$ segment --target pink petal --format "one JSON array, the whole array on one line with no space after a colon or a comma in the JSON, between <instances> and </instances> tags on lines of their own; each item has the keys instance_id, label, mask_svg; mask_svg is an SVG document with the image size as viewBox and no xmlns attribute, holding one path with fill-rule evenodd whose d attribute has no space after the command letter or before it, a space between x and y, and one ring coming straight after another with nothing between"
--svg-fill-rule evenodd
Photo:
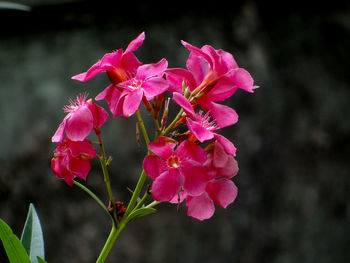
<instances>
[{"instance_id":1,"label":"pink petal","mask_svg":"<svg viewBox=\"0 0 350 263\"><path fill-rule=\"evenodd\" d=\"M176 195L175 195L173 199L169 201L170 203L177 204L182 203L187 197L188 196L186 192L182 191L181 191Z\"/></svg>"},{"instance_id":2,"label":"pink petal","mask_svg":"<svg viewBox=\"0 0 350 263\"><path fill-rule=\"evenodd\" d=\"M96 127L100 127L107 121L108 117L108 113L101 107L96 104L95 103L92 99L87 100L87 104L93 116L94 122L94 126Z\"/></svg>"},{"instance_id":3,"label":"pink petal","mask_svg":"<svg viewBox=\"0 0 350 263\"><path fill-rule=\"evenodd\" d=\"M221 168L225 167L225 166L229 160L230 155L228 155L221 144L216 141L215 141L214 145L213 160L213 164L215 168Z\"/></svg>"},{"instance_id":4,"label":"pink petal","mask_svg":"<svg viewBox=\"0 0 350 263\"><path fill-rule=\"evenodd\" d=\"M169 169L169 171L162 174L156 178L153 182L151 192L153 198L157 201L169 201L173 199L176 194L180 191L181 186L183 182L183 178L182 177L177 169Z\"/></svg>"},{"instance_id":5,"label":"pink petal","mask_svg":"<svg viewBox=\"0 0 350 263\"><path fill-rule=\"evenodd\" d=\"M93 116L91 112L87 106L83 106L79 108L74 112L70 113L68 116L65 130L68 138L72 140L73 141L81 141L83 140L89 135L93 128Z\"/></svg>"},{"instance_id":6,"label":"pink petal","mask_svg":"<svg viewBox=\"0 0 350 263\"><path fill-rule=\"evenodd\" d=\"M221 77L217 82L213 88L206 94L202 97L206 99L206 100L216 102L223 101L230 97L235 93L238 88L232 84L231 80L225 77Z\"/></svg>"},{"instance_id":7,"label":"pink petal","mask_svg":"<svg viewBox=\"0 0 350 263\"><path fill-rule=\"evenodd\" d=\"M185 191L190 195L195 196L202 194L206 186L208 179L202 165L198 163L191 160L182 160L181 163L180 168L183 175L185 179L184 184L183 186Z\"/></svg>"},{"instance_id":8,"label":"pink petal","mask_svg":"<svg viewBox=\"0 0 350 263\"><path fill-rule=\"evenodd\" d=\"M185 140L177 147L174 153L174 155L179 156L180 160L189 159L193 160L202 164L206 161L207 155L206 151L199 146L195 143Z\"/></svg>"},{"instance_id":9,"label":"pink petal","mask_svg":"<svg viewBox=\"0 0 350 263\"><path fill-rule=\"evenodd\" d=\"M131 53L124 53L121 60L121 66L127 74L128 75L127 78L131 78L135 76L137 71L138 67L142 65L142 64L133 53L129 52Z\"/></svg>"},{"instance_id":10,"label":"pink petal","mask_svg":"<svg viewBox=\"0 0 350 263\"><path fill-rule=\"evenodd\" d=\"M230 155L224 167L222 167L216 168L216 178L224 177L227 178L231 178L235 176L238 172L239 168L238 169L238 164L234 157Z\"/></svg>"},{"instance_id":11,"label":"pink petal","mask_svg":"<svg viewBox=\"0 0 350 263\"><path fill-rule=\"evenodd\" d=\"M127 118L128 118L132 115L139 109L141 101L142 101L143 93L143 91L139 89L137 89L125 96L125 98L123 106L123 115Z\"/></svg>"},{"instance_id":12,"label":"pink petal","mask_svg":"<svg viewBox=\"0 0 350 263\"><path fill-rule=\"evenodd\" d=\"M90 159L95 157L97 153L95 149L94 147L93 149L91 142L87 140L83 140L85 141L71 141L69 145L69 148L73 157L77 157L88 158Z\"/></svg>"},{"instance_id":13,"label":"pink petal","mask_svg":"<svg viewBox=\"0 0 350 263\"><path fill-rule=\"evenodd\" d=\"M159 136L157 140L157 141L149 143L149 150L158 156L165 160L166 160L173 154L173 150L177 143L176 141L168 137L163 136Z\"/></svg>"},{"instance_id":14,"label":"pink petal","mask_svg":"<svg viewBox=\"0 0 350 263\"><path fill-rule=\"evenodd\" d=\"M211 57L200 49L184 41L181 41L182 44L188 49L198 56L202 57L209 63L211 68L213 67L213 62Z\"/></svg>"},{"instance_id":15,"label":"pink petal","mask_svg":"<svg viewBox=\"0 0 350 263\"><path fill-rule=\"evenodd\" d=\"M163 93L168 89L169 85L165 79L158 77L153 77L149 79L142 83L142 86L141 86L144 91L145 96L148 101L159 95Z\"/></svg>"},{"instance_id":16,"label":"pink petal","mask_svg":"<svg viewBox=\"0 0 350 263\"><path fill-rule=\"evenodd\" d=\"M212 102L205 102L207 103L202 103L201 105L205 110L209 112L217 126L220 128L226 127L235 124L238 120L238 115L235 110L227 106L219 104Z\"/></svg>"},{"instance_id":17,"label":"pink petal","mask_svg":"<svg viewBox=\"0 0 350 263\"><path fill-rule=\"evenodd\" d=\"M236 156L236 148L231 141L224 137L224 136L217 134L215 134L215 138L223 147L227 153L233 156Z\"/></svg>"},{"instance_id":18,"label":"pink petal","mask_svg":"<svg viewBox=\"0 0 350 263\"><path fill-rule=\"evenodd\" d=\"M158 177L160 173L159 168L159 158L153 155L149 155L147 156L146 156L143 162L143 168L148 176L153 180L154 180Z\"/></svg>"},{"instance_id":19,"label":"pink petal","mask_svg":"<svg viewBox=\"0 0 350 263\"><path fill-rule=\"evenodd\" d=\"M188 128L195 137L201 142L203 142L211 139L215 137L214 136L213 132L210 131L205 128L197 122L194 121L189 118L186 118L186 123Z\"/></svg>"},{"instance_id":20,"label":"pink petal","mask_svg":"<svg viewBox=\"0 0 350 263\"><path fill-rule=\"evenodd\" d=\"M235 60L232 55L232 54L229 53L220 49L216 51L217 52L221 58L222 62L225 63L228 70L238 68L238 66Z\"/></svg>"},{"instance_id":21,"label":"pink petal","mask_svg":"<svg viewBox=\"0 0 350 263\"><path fill-rule=\"evenodd\" d=\"M249 72L242 68L239 68L232 70L232 74L230 78L232 82L235 86L244 90L248 92L253 93L255 88L257 88L257 86L253 86L254 81Z\"/></svg>"},{"instance_id":22,"label":"pink petal","mask_svg":"<svg viewBox=\"0 0 350 263\"><path fill-rule=\"evenodd\" d=\"M65 117L61 124L59 126L52 138L52 142L60 142L64 139L65 135L65 129L67 121L67 117Z\"/></svg>"},{"instance_id":23,"label":"pink petal","mask_svg":"<svg viewBox=\"0 0 350 263\"><path fill-rule=\"evenodd\" d=\"M147 64L140 66L137 70L136 78L140 80L144 80L148 78L153 76L162 77L168 65L168 64L167 60L163 58L157 63L151 64Z\"/></svg>"},{"instance_id":24,"label":"pink petal","mask_svg":"<svg viewBox=\"0 0 350 263\"><path fill-rule=\"evenodd\" d=\"M190 102L182 95L180 93L174 92L173 96L173 100L182 108L189 117L193 118L195 114L194 110Z\"/></svg>"},{"instance_id":25,"label":"pink petal","mask_svg":"<svg viewBox=\"0 0 350 263\"><path fill-rule=\"evenodd\" d=\"M190 53L189 57L186 63L186 65L189 71L193 76L194 79L197 84L195 87L201 83L209 73L210 71L210 65L207 60L204 59L204 58L193 53Z\"/></svg>"},{"instance_id":26,"label":"pink petal","mask_svg":"<svg viewBox=\"0 0 350 263\"><path fill-rule=\"evenodd\" d=\"M145 38L145 34L143 31L136 39L132 40L125 51L125 53L130 52L136 51L142 44Z\"/></svg>"},{"instance_id":27,"label":"pink petal","mask_svg":"<svg viewBox=\"0 0 350 263\"><path fill-rule=\"evenodd\" d=\"M209 219L213 215L215 211L215 207L213 202L207 194L208 193L203 193L202 195L194 197L187 197L186 201L187 215L195 218L201 220Z\"/></svg>"},{"instance_id":28,"label":"pink petal","mask_svg":"<svg viewBox=\"0 0 350 263\"><path fill-rule=\"evenodd\" d=\"M231 203L234 201L237 195L238 191L236 185L230 180L226 179L223 179L219 180L213 180L209 182L206 188L206 191L216 204L225 208Z\"/></svg>"},{"instance_id":29,"label":"pink petal","mask_svg":"<svg viewBox=\"0 0 350 263\"><path fill-rule=\"evenodd\" d=\"M189 91L193 91L196 87L197 86L192 74L188 71L184 69L180 68L173 68L165 71L166 76L166 80L168 81L170 85L169 92L173 93L174 92L183 93L183 89L182 87L184 81L186 85L191 90Z\"/></svg>"}]
</instances>

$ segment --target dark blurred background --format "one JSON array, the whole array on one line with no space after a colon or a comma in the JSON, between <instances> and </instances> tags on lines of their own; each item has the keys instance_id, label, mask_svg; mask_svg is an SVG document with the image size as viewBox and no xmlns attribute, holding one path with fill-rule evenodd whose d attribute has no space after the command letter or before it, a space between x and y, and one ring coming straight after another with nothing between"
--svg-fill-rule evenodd
<instances>
[{"instance_id":1,"label":"dark blurred background","mask_svg":"<svg viewBox=\"0 0 350 263\"><path fill-rule=\"evenodd\" d=\"M349 169L350 145L350 89L349 85L350 5L345 2L298 2L293 1L274 3L263 1L219 1L191 5L189 1L162 2L51 0L18 0L17 3L30 5L31 11L0 9L0 217L9 224L17 235L21 235L29 203L34 203L42 223L48 262L94 262L103 246L110 229L110 221L98 205L78 188L68 186L62 181L56 179L49 167L54 146L49 140L65 115L61 109L72 98L86 90L92 98L108 85L108 78L102 74L86 83L73 82L70 77L86 70L107 52L123 48L142 31L146 31L146 40L136 54L143 63L153 63L164 57L169 61L169 67L184 67L189 52L181 46L180 39L200 47L205 44L231 52L240 66L248 70L260 87L253 95L240 91L224 103L234 107L240 116L240 122L221 132L235 143L240 170L234 181L240 190L236 201L225 210L218 206L212 218L203 222L187 217L184 206L178 214L175 206L160 204L158 213L131 223L117 242L108 262L175 262L296 263L349 263L350 227ZM112 184L118 200L127 201L130 195L126 187L133 188L140 172L144 150L139 150L135 138L135 120L110 119L103 129L107 152L113 156L111 167ZM107 197L98 162L94 160L92 169L86 184L106 202ZM1 248L0 262L8 262Z\"/></svg>"}]
</instances>

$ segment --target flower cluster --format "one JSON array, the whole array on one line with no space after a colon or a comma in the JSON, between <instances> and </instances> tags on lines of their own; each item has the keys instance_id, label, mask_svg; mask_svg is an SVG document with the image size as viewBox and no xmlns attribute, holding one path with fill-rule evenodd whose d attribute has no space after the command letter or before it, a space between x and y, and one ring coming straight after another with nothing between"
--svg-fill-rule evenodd
<instances>
[{"instance_id":1,"label":"flower cluster","mask_svg":"<svg viewBox=\"0 0 350 263\"><path fill-rule=\"evenodd\" d=\"M185 68L168 68L168 61L163 58L158 63L142 64L134 53L142 44L146 35L142 33L128 45L125 51L121 49L106 54L85 72L72 77L73 79L84 82L101 73L108 74L111 84L97 95L95 100L105 100L114 118L121 116L129 118L138 111L142 103L155 120L156 137L149 143L147 134L144 133L148 148L148 153L143 162L143 169L152 181L151 194L154 200L161 202L179 203L185 201L188 215L201 220L209 218L214 214L215 204L225 208L234 201L237 195L237 188L231 179L238 173L238 166L235 159L236 149L231 141L218 133L220 129L233 125L239 120L235 110L220 103L231 97L239 89L252 93L257 86L254 86L252 76L244 69L239 67L231 54L222 50L217 50L208 45L198 48L182 40L182 45L190 51ZM106 122L108 115L106 111L85 96L81 96L64 110L68 113L51 140L59 144L52 162L52 168L58 178L63 178L71 185L75 176L85 179L90 167L90 161L97 153L86 138L93 130L99 135L100 127ZM169 103L171 99L181 108L172 123L167 124L168 119ZM181 133L176 129L181 126ZM162 108L163 114L159 115Z\"/></svg>"}]
</instances>

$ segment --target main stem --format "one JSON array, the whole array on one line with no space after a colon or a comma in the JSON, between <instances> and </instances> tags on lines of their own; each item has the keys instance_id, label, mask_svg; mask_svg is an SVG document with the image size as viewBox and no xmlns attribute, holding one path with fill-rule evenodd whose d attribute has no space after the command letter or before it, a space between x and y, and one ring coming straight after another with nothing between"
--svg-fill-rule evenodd
<instances>
[{"instance_id":1,"label":"main stem","mask_svg":"<svg viewBox=\"0 0 350 263\"><path fill-rule=\"evenodd\" d=\"M118 225L118 227L117 228L115 224L113 224L111 231L107 240L96 262L97 263L104 263L113 247L117 239L122 231L125 228L126 224L122 220Z\"/></svg>"}]
</instances>

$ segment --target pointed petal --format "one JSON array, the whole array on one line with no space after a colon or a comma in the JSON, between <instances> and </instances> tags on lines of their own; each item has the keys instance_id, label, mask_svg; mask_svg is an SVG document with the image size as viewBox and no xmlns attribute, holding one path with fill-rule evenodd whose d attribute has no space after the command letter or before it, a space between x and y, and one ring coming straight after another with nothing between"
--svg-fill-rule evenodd
<instances>
[{"instance_id":1,"label":"pointed petal","mask_svg":"<svg viewBox=\"0 0 350 263\"><path fill-rule=\"evenodd\" d=\"M225 77L223 77L219 79L215 85L208 93L203 96L203 100L205 97L205 100L210 101L216 102L223 101L232 96L237 90L237 86L233 85L231 80Z\"/></svg>"},{"instance_id":2,"label":"pointed petal","mask_svg":"<svg viewBox=\"0 0 350 263\"><path fill-rule=\"evenodd\" d=\"M238 68L233 70L230 72L230 79L235 86L248 92L252 93L255 91L253 90L259 87L253 85L254 81L249 72L242 68Z\"/></svg>"},{"instance_id":3,"label":"pointed petal","mask_svg":"<svg viewBox=\"0 0 350 263\"><path fill-rule=\"evenodd\" d=\"M238 66L236 62L231 53L229 53L220 49L216 51L221 58L222 62L226 64L227 69L229 70L233 69L238 68Z\"/></svg>"},{"instance_id":4,"label":"pointed petal","mask_svg":"<svg viewBox=\"0 0 350 263\"><path fill-rule=\"evenodd\" d=\"M194 121L189 118L186 118L186 123L188 128L195 137L201 142L203 142L211 139L215 137L214 136L213 132L209 131L198 123Z\"/></svg>"},{"instance_id":5,"label":"pointed petal","mask_svg":"<svg viewBox=\"0 0 350 263\"><path fill-rule=\"evenodd\" d=\"M218 127L219 128L221 128L229 126L235 124L238 120L238 115L235 110L227 106L219 104L212 102L204 102L206 103L201 103L201 105L211 116Z\"/></svg>"},{"instance_id":6,"label":"pointed petal","mask_svg":"<svg viewBox=\"0 0 350 263\"><path fill-rule=\"evenodd\" d=\"M227 153L233 156L236 156L236 148L231 141L224 137L224 136L217 134L215 134L215 138L223 147Z\"/></svg>"},{"instance_id":7,"label":"pointed petal","mask_svg":"<svg viewBox=\"0 0 350 263\"><path fill-rule=\"evenodd\" d=\"M125 49L125 53L130 52L136 51L142 44L145 38L145 34L143 31L138 37L130 42L126 50Z\"/></svg>"},{"instance_id":8,"label":"pointed petal","mask_svg":"<svg viewBox=\"0 0 350 263\"><path fill-rule=\"evenodd\" d=\"M189 117L193 118L195 114L194 110L190 102L182 95L180 93L174 92L173 96L173 100L182 108Z\"/></svg>"},{"instance_id":9,"label":"pointed petal","mask_svg":"<svg viewBox=\"0 0 350 263\"><path fill-rule=\"evenodd\" d=\"M202 57L194 53L190 53L189 57L186 63L186 65L190 73L192 74L195 81L198 85L204 80L209 73L211 69L210 67L211 67L207 60L206 60ZM196 88L197 84L195 87Z\"/></svg>"},{"instance_id":10,"label":"pointed petal","mask_svg":"<svg viewBox=\"0 0 350 263\"><path fill-rule=\"evenodd\" d=\"M91 142L87 140L83 140L85 141L71 141L69 145L69 148L73 157L79 157L87 159L87 158L91 159L95 157L97 153L95 149L92 146Z\"/></svg>"},{"instance_id":11,"label":"pointed petal","mask_svg":"<svg viewBox=\"0 0 350 263\"><path fill-rule=\"evenodd\" d=\"M141 101L142 101L143 93L143 91L139 89L137 89L125 96L125 98L123 106L123 115L127 118L128 118L132 115L139 109Z\"/></svg>"},{"instance_id":12,"label":"pointed petal","mask_svg":"<svg viewBox=\"0 0 350 263\"><path fill-rule=\"evenodd\" d=\"M169 171L162 174L155 179L152 185L151 193L154 200L159 201L169 201L173 199L175 195L179 192L183 181L182 177L177 169L169 169Z\"/></svg>"},{"instance_id":13,"label":"pointed petal","mask_svg":"<svg viewBox=\"0 0 350 263\"><path fill-rule=\"evenodd\" d=\"M66 128L65 130L68 138L72 140L73 141L81 141L83 140L89 135L93 128L93 117L91 112L87 106L82 106L74 112L69 114L69 118L67 118Z\"/></svg>"},{"instance_id":14,"label":"pointed petal","mask_svg":"<svg viewBox=\"0 0 350 263\"><path fill-rule=\"evenodd\" d=\"M181 41L182 44L188 49L198 56L202 57L209 63L211 68L213 67L213 62L211 57L200 49L184 41Z\"/></svg>"},{"instance_id":15,"label":"pointed petal","mask_svg":"<svg viewBox=\"0 0 350 263\"><path fill-rule=\"evenodd\" d=\"M100 127L107 121L108 117L108 113L103 108L99 106L91 99L90 98L87 102L87 104L93 116L94 122L94 126L96 127Z\"/></svg>"},{"instance_id":16,"label":"pointed petal","mask_svg":"<svg viewBox=\"0 0 350 263\"><path fill-rule=\"evenodd\" d=\"M140 80L144 80L148 78L153 76L162 77L168 65L168 64L167 60L163 58L159 62L151 64L147 64L140 66L137 70L136 78Z\"/></svg>"},{"instance_id":17,"label":"pointed petal","mask_svg":"<svg viewBox=\"0 0 350 263\"><path fill-rule=\"evenodd\" d=\"M181 163L180 168L183 175L185 179L184 184L184 189L189 195L196 196L202 194L205 189L208 179L202 165L198 163L191 160L182 160Z\"/></svg>"},{"instance_id":18,"label":"pointed petal","mask_svg":"<svg viewBox=\"0 0 350 263\"><path fill-rule=\"evenodd\" d=\"M237 196L238 191L236 185L230 180L226 179L222 179L220 180L213 180L209 182L206 188L206 190L209 195L217 205L218 205L225 208L234 201Z\"/></svg>"},{"instance_id":19,"label":"pointed petal","mask_svg":"<svg viewBox=\"0 0 350 263\"><path fill-rule=\"evenodd\" d=\"M65 117L61 124L59 126L52 138L52 142L57 142L55 143L59 142L63 141L63 140L65 136L65 130L67 119L67 117Z\"/></svg>"},{"instance_id":20,"label":"pointed petal","mask_svg":"<svg viewBox=\"0 0 350 263\"><path fill-rule=\"evenodd\" d=\"M201 220L209 219L213 215L215 211L215 207L213 202L207 194L208 193L203 193L202 195L194 197L187 197L186 201L187 215L195 218Z\"/></svg>"},{"instance_id":21,"label":"pointed petal","mask_svg":"<svg viewBox=\"0 0 350 263\"><path fill-rule=\"evenodd\" d=\"M153 77L143 82L143 83L141 87L143 89L145 96L148 101L159 95L163 93L168 89L169 85L165 79L158 77Z\"/></svg>"}]
</instances>

